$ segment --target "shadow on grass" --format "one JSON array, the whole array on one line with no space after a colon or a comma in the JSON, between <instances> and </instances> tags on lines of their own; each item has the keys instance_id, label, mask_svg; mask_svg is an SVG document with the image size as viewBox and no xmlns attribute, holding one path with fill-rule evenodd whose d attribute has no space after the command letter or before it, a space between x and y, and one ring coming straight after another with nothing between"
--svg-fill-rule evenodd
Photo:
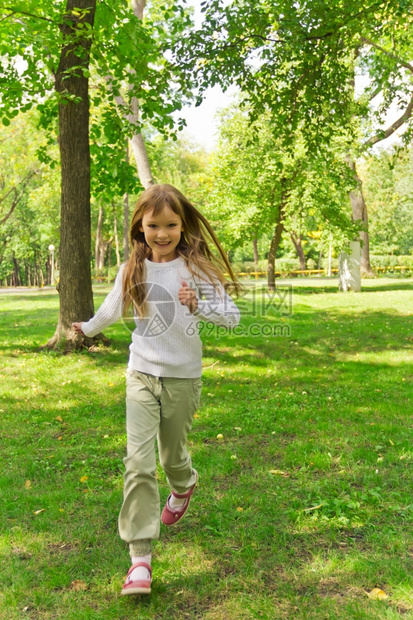
<instances>
[{"instance_id":1,"label":"shadow on grass","mask_svg":"<svg viewBox=\"0 0 413 620\"><path fill-rule=\"evenodd\" d=\"M26 370L5 365L7 387L1 403L3 433L1 485L3 591L10 618L103 618L111 620L127 617L226 620L292 618L396 618L411 611L408 594L413 586L412 535L411 425L413 365L411 359L412 316L379 310L322 310L307 308L286 319L291 322L291 338L218 336L206 338L203 401L188 444L201 479L187 516L175 529L162 528L160 541L155 546L153 595L144 600L126 600L118 595L128 565L127 548L117 537L117 514L120 507L125 442L123 373L126 365L129 337L120 324L111 328L115 349L66 357L32 353L33 329L51 330L55 317L46 314L44 307L31 308L30 325L17 327L15 342L2 341L4 359L22 362L28 352L28 365L38 362L38 375L22 386ZM379 607L364 594L378 585L391 596ZM162 503L169 491L163 472L158 468ZM86 591L73 590L76 579L85 583ZM275 324L280 318L268 315L262 321ZM245 326L255 321L254 317L244 317Z\"/></svg>"},{"instance_id":2,"label":"shadow on grass","mask_svg":"<svg viewBox=\"0 0 413 620\"><path fill-rule=\"evenodd\" d=\"M413 291L413 281L406 282L402 280L398 280L393 283L380 284L380 280L370 281L378 284L369 284L364 288L364 292L402 291Z\"/></svg>"}]
</instances>

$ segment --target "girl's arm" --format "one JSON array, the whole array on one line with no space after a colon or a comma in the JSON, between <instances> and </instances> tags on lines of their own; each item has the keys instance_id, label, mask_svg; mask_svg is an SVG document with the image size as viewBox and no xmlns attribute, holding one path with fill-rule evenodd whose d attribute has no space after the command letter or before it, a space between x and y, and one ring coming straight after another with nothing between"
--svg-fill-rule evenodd
<instances>
[{"instance_id":1,"label":"girl's arm","mask_svg":"<svg viewBox=\"0 0 413 620\"><path fill-rule=\"evenodd\" d=\"M197 302L197 308L193 311L193 315L204 321L213 323L217 325L228 327L234 327L239 324L240 317L240 313L238 308L220 283L216 286L210 283L199 280L196 285L198 293Z\"/></svg>"},{"instance_id":2,"label":"girl's arm","mask_svg":"<svg viewBox=\"0 0 413 620\"><path fill-rule=\"evenodd\" d=\"M83 332L83 334L89 337L93 337L118 320L122 314L122 279L123 265L122 265L117 275L113 289L107 296L103 303L98 310L93 318L86 322L80 323L74 323L73 327L78 333Z\"/></svg>"}]
</instances>

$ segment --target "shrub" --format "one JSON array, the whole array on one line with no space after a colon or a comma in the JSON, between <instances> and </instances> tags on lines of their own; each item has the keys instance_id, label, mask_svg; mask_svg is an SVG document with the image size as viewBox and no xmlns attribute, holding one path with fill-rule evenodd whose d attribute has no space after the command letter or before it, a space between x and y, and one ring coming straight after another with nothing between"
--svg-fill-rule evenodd
<instances>
[{"instance_id":1,"label":"shrub","mask_svg":"<svg viewBox=\"0 0 413 620\"><path fill-rule=\"evenodd\" d=\"M413 256L409 255L377 255L371 254L370 259L371 265L373 269L390 268L398 266L403 266L409 268L409 270L413 270Z\"/></svg>"}]
</instances>

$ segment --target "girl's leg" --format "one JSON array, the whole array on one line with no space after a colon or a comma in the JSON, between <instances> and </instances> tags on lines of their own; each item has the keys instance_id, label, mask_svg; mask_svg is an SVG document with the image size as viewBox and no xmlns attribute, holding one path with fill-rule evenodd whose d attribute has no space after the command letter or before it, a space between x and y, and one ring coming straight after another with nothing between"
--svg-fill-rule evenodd
<instances>
[{"instance_id":1,"label":"girl's leg","mask_svg":"<svg viewBox=\"0 0 413 620\"><path fill-rule=\"evenodd\" d=\"M124 461L126 469L124 479L124 500L119 517L119 532L122 539L129 543L131 556L144 556L151 552L151 541L159 537L160 521L160 513L159 496L156 473L155 439L158 432L160 420L160 405L159 401L162 385L159 379L134 372L127 376L126 405L127 445L127 455Z\"/></svg>"},{"instance_id":2,"label":"girl's leg","mask_svg":"<svg viewBox=\"0 0 413 620\"><path fill-rule=\"evenodd\" d=\"M165 471L171 488L180 493L186 493L196 482L197 476L195 471L192 467L191 459L186 447L187 435L191 428L194 414L199 406L201 389L201 379L188 379L162 378L163 387L161 397L161 419L158 434L158 445L160 461Z\"/></svg>"}]
</instances>

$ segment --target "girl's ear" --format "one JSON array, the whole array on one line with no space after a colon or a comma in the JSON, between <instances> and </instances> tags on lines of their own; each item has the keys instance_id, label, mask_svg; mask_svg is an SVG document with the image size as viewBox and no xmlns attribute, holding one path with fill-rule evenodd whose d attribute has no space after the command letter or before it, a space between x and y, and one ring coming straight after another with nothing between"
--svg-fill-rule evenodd
<instances>
[{"instance_id":1,"label":"girl's ear","mask_svg":"<svg viewBox=\"0 0 413 620\"><path fill-rule=\"evenodd\" d=\"M139 227L140 232L144 232L144 230L142 226Z\"/></svg>"}]
</instances>

